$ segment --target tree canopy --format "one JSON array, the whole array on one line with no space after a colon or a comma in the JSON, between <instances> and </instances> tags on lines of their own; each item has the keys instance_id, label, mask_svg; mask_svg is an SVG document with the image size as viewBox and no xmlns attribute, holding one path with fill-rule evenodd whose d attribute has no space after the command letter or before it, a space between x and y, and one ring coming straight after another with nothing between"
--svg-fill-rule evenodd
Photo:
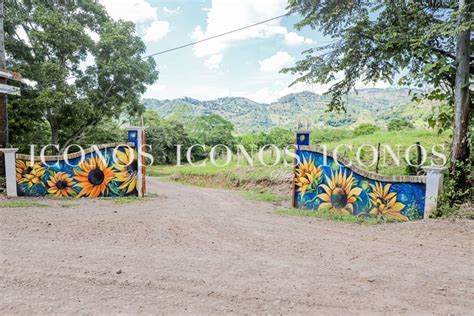
<instances>
[{"instance_id":1,"label":"tree canopy","mask_svg":"<svg viewBox=\"0 0 474 316\"><path fill-rule=\"evenodd\" d=\"M373 1L355 0L328 1L320 0L289 0L289 9L300 14L303 19L295 25L298 29L307 26L322 31L324 35L332 39L330 44L304 51L305 58L297 62L294 67L283 69L282 72L300 75L292 84L300 82L327 84L331 85L327 93L331 96L328 110L345 111L345 96L361 81L365 83L383 80L392 83L398 78L398 83L413 88L421 88L423 92L416 92L415 97L441 101L443 110L434 112L441 114L428 120L430 124L444 127L453 126L453 136L450 171L454 192L460 192L451 201L464 199L469 195L470 153L470 133L472 97L469 87L469 79L474 73L474 58L471 54L474 44L471 39L473 0L379 0Z\"/></svg>"},{"instance_id":2,"label":"tree canopy","mask_svg":"<svg viewBox=\"0 0 474 316\"><path fill-rule=\"evenodd\" d=\"M235 141L232 133L234 129L233 124L216 114L198 116L188 123L189 136L199 144L204 144L210 147L222 144L228 146L232 150L234 147Z\"/></svg>"},{"instance_id":3,"label":"tree canopy","mask_svg":"<svg viewBox=\"0 0 474 316\"><path fill-rule=\"evenodd\" d=\"M32 121L46 121L50 127L51 143L60 145L62 149L85 136L87 132L99 125L104 119L117 118L124 113L132 115L142 112L144 108L140 101L141 94L145 93L146 85L155 82L158 76L153 58L143 59L146 47L142 40L136 35L134 23L111 20L103 6L92 0L78 1L5 1L5 43L8 54L7 63L9 69L20 72L30 84L23 86L22 98L11 98L10 103L14 130L11 134L21 133L21 129L27 128ZM23 116L26 111L33 115Z\"/></svg>"},{"instance_id":4,"label":"tree canopy","mask_svg":"<svg viewBox=\"0 0 474 316\"><path fill-rule=\"evenodd\" d=\"M472 21L460 25L457 18L461 10L469 10L469 8L458 9L457 1L448 0L424 1L413 0L401 1L378 0L374 1L355 1L349 0L335 1L289 0L289 7L292 12L298 12L304 18L294 26L299 29L308 26L321 31L333 41L329 44L304 51L305 58L297 62L295 66L281 71L300 75L293 84L300 82L332 84L328 92L332 97L328 107L332 110L345 110L344 96L360 81L367 83L382 80L392 83L399 76L399 83L413 87L421 88L432 87L424 96L432 99L443 100L453 103L454 94L456 53L455 36L462 30L469 27ZM474 75L474 66L471 65L470 72Z\"/></svg>"}]
</instances>

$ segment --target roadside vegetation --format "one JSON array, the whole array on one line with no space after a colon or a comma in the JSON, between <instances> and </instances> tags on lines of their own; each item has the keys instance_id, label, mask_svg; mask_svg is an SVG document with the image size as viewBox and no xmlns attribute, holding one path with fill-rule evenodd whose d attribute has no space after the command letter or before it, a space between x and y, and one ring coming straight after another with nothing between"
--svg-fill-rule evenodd
<instances>
[{"instance_id":1,"label":"roadside vegetation","mask_svg":"<svg viewBox=\"0 0 474 316\"><path fill-rule=\"evenodd\" d=\"M49 207L51 206L43 203L34 202L20 201L2 201L2 204L1 202L0 207L5 208L44 208Z\"/></svg>"},{"instance_id":2,"label":"roadside vegetation","mask_svg":"<svg viewBox=\"0 0 474 316\"><path fill-rule=\"evenodd\" d=\"M316 211L297 209L291 208L289 209L281 209L274 212L276 215L289 216L297 216L306 217L317 218L325 220L330 220L342 222L362 224L370 225L389 222L385 220L379 220L375 218L355 216L347 214L338 214L326 211Z\"/></svg>"},{"instance_id":3,"label":"roadside vegetation","mask_svg":"<svg viewBox=\"0 0 474 316\"><path fill-rule=\"evenodd\" d=\"M216 164L212 164L209 158L201 159L190 164L183 161L179 164L160 164L151 166L147 168L148 175L157 177L166 181L176 181L192 185L217 188L221 187L242 190L245 197L250 199L268 201L276 203L284 201L288 203L291 198L291 185L293 165L293 158L280 153L280 160L276 163L277 153L271 150L265 150L263 157L263 165L259 160L256 148L264 146L264 141L274 135L279 138L278 146L282 148L293 142L294 132L289 130L280 129L267 133L244 134L235 138L231 143L243 145L253 159L252 165L241 155L239 156L237 152L233 152L230 161L226 162L226 156L218 156ZM315 130L311 133L311 145L326 145L329 150L333 150L343 144L352 146L353 151L341 146L338 154L356 162L356 151L359 146L368 144L376 148L378 143L391 146L395 153L399 153L400 163L398 167L388 153L384 155L386 159L382 157L379 164L379 173L389 175L412 175L417 173L417 169L408 165L405 159L405 150L411 146L410 159L412 163L416 163L416 149L414 145L417 141L427 150L428 158L425 164L429 165L431 161L431 147L436 144L444 144L447 152L449 145L449 136L447 132L439 134L432 130L416 130L410 127L403 130L390 131L368 124L364 124L359 128L352 130L338 128ZM375 171L375 165L368 166L373 160L373 151L368 147L361 151L361 159L366 165L366 170ZM434 163L442 164L440 160L434 157Z\"/></svg>"}]
</instances>

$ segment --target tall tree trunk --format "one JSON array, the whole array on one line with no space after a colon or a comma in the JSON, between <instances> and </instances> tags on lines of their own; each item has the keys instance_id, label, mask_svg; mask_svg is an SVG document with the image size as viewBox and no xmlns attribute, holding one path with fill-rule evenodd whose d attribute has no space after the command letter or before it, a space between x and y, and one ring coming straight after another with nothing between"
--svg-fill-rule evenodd
<instances>
[{"instance_id":1,"label":"tall tree trunk","mask_svg":"<svg viewBox=\"0 0 474 316\"><path fill-rule=\"evenodd\" d=\"M8 141L8 127L7 104L7 94L0 94L0 148L6 148ZM4 29L3 25L4 19L4 0L0 0L0 68L5 69L6 67L6 62L4 40ZM0 177L4 177L5 173L4 156L0 153ZM4 84L6 83L6 79L0 77L0 83Z\"/></svg>"},{"instance_id":2,"label":"tall tree trunk","mask_svg":"<svg viewBox=\"0 0 474 316\"><path fill-rule=\"evenodd\" d=\"M49 120L51 131L51 144L54 145L58 145L59 135L59 130L57 122L54 120L50 121ZM51 148L51 154L53 155L58 154L53 151L52 146Z\"/></svg>"},{"instance_id":3,"label":"tall tree trunk","mask_svg":"<svg viewBox=\"0 0 474 316\"><path fill-rule=\"evenodd\" d=\"M465 170L471 170L468 164L470 160L470 153L468 136L470 119L470 111L471 103L469 87L470 37L470 29L465 29L457 35L456 56L456 62L457 66L455 82L454 109L454 124L451 169L451 175L456 177L456 188L458 192L464 192L469 189L468 174ZM473 4L473 0L459 0L459 8L464 9L463 13L459 17L459 24L467 25L470 21ZM467 169L460 170L462 163Z\"/></svg>"}]
</instances>

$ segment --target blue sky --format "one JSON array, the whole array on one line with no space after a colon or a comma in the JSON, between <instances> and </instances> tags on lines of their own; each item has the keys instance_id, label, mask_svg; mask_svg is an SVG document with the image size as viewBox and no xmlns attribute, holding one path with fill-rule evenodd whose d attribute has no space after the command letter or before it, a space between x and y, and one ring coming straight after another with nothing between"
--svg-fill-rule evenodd
<instances>
[{"instance_id":1,"label":"blue sky","mask_svg":"<svg viewBox=\"0 0 474 316\"><path fill-rule=\"evenodd\" d=\"M328 86L312 85L300 85L288 88L294 77L277 73L283 67L292 65L301 58L301 52L308 48L326 44L327 40L318 32L309 28L298 31L292 26L298 21L299 16L293 15L227 36L212 40L190 47L157 56L156 61L160 76L158 82L149 87L144 97L163 99L181 98L186 96L204 100L227 96L241 96L260 102L273 102L285 94L306 90L320 93L326 90ZM114 19L125 19L136 23L138 35L142 37L147 46L148 53L153 53L191 42L274 17L285 13L286 0L127 0L98 0L103 4Z\"/></svg>"}]
</instances>

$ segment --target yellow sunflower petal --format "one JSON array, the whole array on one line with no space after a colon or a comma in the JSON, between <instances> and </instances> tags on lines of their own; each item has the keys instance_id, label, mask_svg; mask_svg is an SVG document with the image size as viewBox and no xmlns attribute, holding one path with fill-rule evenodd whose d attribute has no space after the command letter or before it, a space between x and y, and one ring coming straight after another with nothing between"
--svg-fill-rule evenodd
<instances>
[{"instance_id":1,"label":"yellow sunflower petal","mask_svg":"<svg viewBox=\"0 0 474 316\"><path fill-rule=\"evenodd\" d=\"M329 195L325 193L322 193L318 195L318 198L325 202L330 202L331 200L330 196Z\"/></svg>"},{"instance_id":2,"label":"yellow sunflower petal","mask_svg":"<svg viewBox=\"0 0 474 316\"><path fill-rule=\"evenodd\" d=\"M387 215L393 218L400 219L404 221L408 221L409 220L405 215L395 212L388 212Z\"/></svg>"},{"instance_id":3,"label":"yellow sunflower petal","mask_svg":"<svg viewBox=\"0 0 474 316\"><path fill-rule=\"evenodd\" d=\"M405 206L405 205L399 202L395 203L390 209L390 211L397 212L401 211Z\"/></svg>"}]
</instances>

